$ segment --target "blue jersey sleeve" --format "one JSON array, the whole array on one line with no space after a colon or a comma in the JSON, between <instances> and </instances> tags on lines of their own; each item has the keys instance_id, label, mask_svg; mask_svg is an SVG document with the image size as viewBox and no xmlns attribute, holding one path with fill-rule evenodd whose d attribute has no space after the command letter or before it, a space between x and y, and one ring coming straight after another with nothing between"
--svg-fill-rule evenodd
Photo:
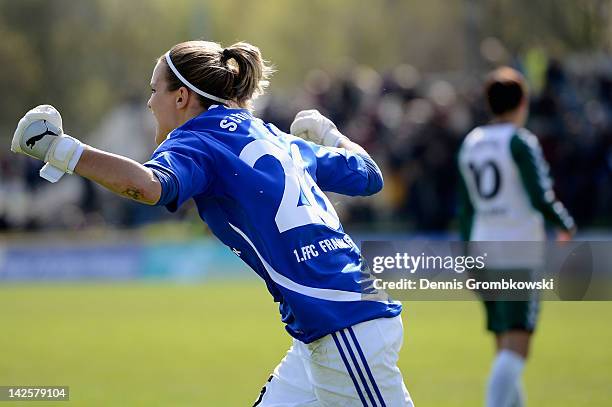
<instances>
[{"instance_id":1,"label":"blue jersey sleeve","mask_svg":"<svg viewBox=\"0 0 612 407\"><path fill-rule=\"evenodd\" d=\"M381 171L373 160L369 156L348 151L342 148L333 148L320 146L315 144L311 144L316 157L316 181L320 188L324 191L334 192L346 195L355 196L366 196L374 194L380 191L383 186L383 179Z\"/></svg>"},{"instance_id":2,"label":"blue jersey sleeve","mask_svg":"<svg viewBox=\"0 0 612 407\"><path fill-rule=\"evenodd\" d=\"M152 169L162 185L162 194L158 205L164 205L172 212L176 211L183 203L194 196L206 193L210 188L212 176L212 159L205 142L194 133L187 131L174 131L169 138L162 143L144 165Z\"/></svg>"}]
</instances>

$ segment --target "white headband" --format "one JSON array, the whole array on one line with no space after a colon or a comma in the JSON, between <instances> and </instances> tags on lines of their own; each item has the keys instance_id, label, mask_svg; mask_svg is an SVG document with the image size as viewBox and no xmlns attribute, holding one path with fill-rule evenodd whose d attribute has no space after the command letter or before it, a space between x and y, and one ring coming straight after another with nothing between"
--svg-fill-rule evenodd
<instances>
[{"instance_id":1,"label":"white headband","mask_svg":"<svg viewBox=\"0 0 612 407\"><path fill-rule=\"evenodd\" d=\"M165 59L168 65L172 71L182 83L196 93L211 100L219 102L225 104L229 104L230 101L225 99L220 98L205 92L199 89L186 80L178 71L172 62L170 56L170 50L165 55Z\"/></svg>"}]
</instances>

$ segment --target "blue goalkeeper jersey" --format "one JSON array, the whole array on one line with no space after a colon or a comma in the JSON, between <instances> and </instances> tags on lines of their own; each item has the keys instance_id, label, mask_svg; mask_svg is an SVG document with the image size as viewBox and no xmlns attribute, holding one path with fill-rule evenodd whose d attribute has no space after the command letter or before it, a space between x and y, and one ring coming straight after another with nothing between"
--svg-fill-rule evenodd
<instances>
[{"instance_id":1,"label":"blue goalkeeper jersey","mask_svg":"<svg viewBox=\"0 0 612 407\"><path fill-rule=\"evenodd\" d=\"M374 292L369 274L363 271L360 250L344 231L333 206L322 191L330 191L348 195L367 195L377 192L382 186L382 177L370 158L341 149L323 147L285 133L255 117L247 110L214 106L171 132L146 164L162 181L162 197L172 188L171 200L159 200L172 212L188 200L194 198L200 215L214 234L262 278L279 307L282 318L290 335L303 342L309 343L328 334L364 321L382 317L394 317L400 313L402 304L383 298L365 300L361 294ZM372 166L378 175L372 178Z\"/></svg>"}]
</instances>

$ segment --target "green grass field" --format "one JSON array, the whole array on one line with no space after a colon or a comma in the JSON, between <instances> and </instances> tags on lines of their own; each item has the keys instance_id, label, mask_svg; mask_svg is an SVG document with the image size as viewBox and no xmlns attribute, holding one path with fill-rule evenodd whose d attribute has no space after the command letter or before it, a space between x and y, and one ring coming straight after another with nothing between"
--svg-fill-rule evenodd
<instances>
[{"instance_id":1,"label":"green grass field","mask_svg":"<svg viewBox=\"0 0 612 407\"><path fill-rule=\"evenodd\" d=\"M0 285L0 385L70 385L72 406L250 406L269 374L288 348L290 341L280 322L276 308L261 284L254 282L213 282L200 285L173 285L160 283L17 285ZM491 339L484 333L480 305L475 302L421 302L404 304L405 341L400 363L408 387L418 407L480 406L485 379L493 352ZM529 406L583 406L587 407L610 406L612 401L612 303L549 303L543 305L540 328L533 347L533 357L525 371ZM64 405L50 402L11 402L11 406Z\"/></svg>"}]
</instances>

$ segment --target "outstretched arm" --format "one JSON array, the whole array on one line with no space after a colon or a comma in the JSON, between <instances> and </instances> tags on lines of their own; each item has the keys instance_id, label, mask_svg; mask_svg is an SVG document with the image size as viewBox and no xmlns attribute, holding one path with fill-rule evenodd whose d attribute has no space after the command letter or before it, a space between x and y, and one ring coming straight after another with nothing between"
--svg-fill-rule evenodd
<instances>
[{"instance_id":1,"label":"outstretched arm","mask_svg":"<svg viewBox=\"0 0 612 407\"><path fill-rule=\"evenodd\" d=\"M23 154L42 161L46 163L40 173L42 177L51 182L56 182L66 173L71 174L75 172L97 183L122 196L147 204L157 204L162 194L162 188L159 180L154 171L128 158L95 149L64 133L62 119L60 114L52 105L40 105L27 112L19 122L14 134L11 146L13 152Z\"/></svg>"},{"instance_id":2,"label":"outstretched arm","mask_svg":"<svg viewBox=\"0 0 612 407\"><path fill-rule=\"evenodd\" d=\"M189 133L180 139L186 139L188 143L166 141L164 149L157 149L153 158L143 165L126 157L95 149L64 133L61 115L52 105L41 105L29 110L19 122L14 134L11 146L13 152L26 155L46 163L40 171L40 176L52 183L57 182L63 175L76 173L100 185L121 196L149 205L163 205L174 212L180 204L191 197L204 191L210 181L209 172L205 169L209 157L203 152L193 147L199 140L189 138Z\"/></svg>"},{"instance_id":3,"label":"outstretched arm","mask_svg":"<svg viewBox=\"0 0 612 407\"><path fill-rule=\"evenodd\" d=\"M98 184L119 195L144 204L155 205L160 199L162 191L161 183L150 168L128 158L86 146L75 168L74 172Z\"/></svg>"}]
</instances>

